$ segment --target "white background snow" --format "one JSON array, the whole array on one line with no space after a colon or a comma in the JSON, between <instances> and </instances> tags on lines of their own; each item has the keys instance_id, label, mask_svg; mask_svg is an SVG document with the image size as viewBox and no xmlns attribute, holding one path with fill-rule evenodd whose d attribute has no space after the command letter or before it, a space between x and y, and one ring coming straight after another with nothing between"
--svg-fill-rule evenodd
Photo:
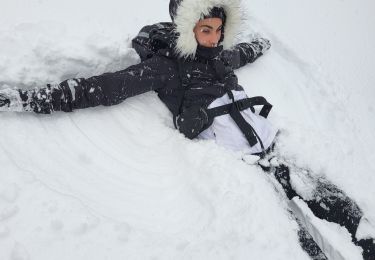
<instances>
[{"instance_id":1,"label":"white background snow","mask_svg":"<svg viewBox=\"0 0 375 260\"><path fill-rule=\"evenodd\" d=\"M277 193L266 175L256 167L244 164L238 156L208 141L189 141L174 130L169 112L153 92L126 100L119 106L81 110L70 114L56 113L50 116L9 113L0 113L0 259L8 260L45 259L301 259L309 259L298 244L295 222L288 216L285 202ZM283 154L299 165L313 169L314 173L324 175L357 201L368 219L375 225L375 140L374 136L375 64L375 1L335 0L327 1L287 0L283 1L248 0L244 2L249 15L241 40L249 39L249 34L258 32L271 40L273 47L264 57L238 71L239 80L250 96L263 95L275 106L270 120L284 132L280 139L280 148ZM130 47L130 41L143 25L170 20L167 0L108 1L68 0L0 0L0 89L8 86L25 88L39 86L73 77L87 77L121 69L138 62L138 57ZM356 248L351 253L359 258L361 249Z\"/></svg>"}]
</instances>

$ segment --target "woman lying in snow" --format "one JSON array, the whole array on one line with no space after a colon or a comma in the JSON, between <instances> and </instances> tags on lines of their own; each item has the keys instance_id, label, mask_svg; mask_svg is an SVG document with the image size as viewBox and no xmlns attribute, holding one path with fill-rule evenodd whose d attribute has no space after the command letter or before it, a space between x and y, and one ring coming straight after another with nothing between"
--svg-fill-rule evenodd
<instances>
[{"instance_id":1,"label":"woman lying in snow","mask_svg":"<svg viewBox=\"0 0 375 260\"><path fill-rule=\"evenodd\" d=\"M163 23L144 27L133 41L133 46L140 55L142 62L121 71L88 78L70 79L55 85L49 85L44 88L30 90L0 89L0 111L32 111L46 114L56 111L70 112L74 110L101 105L107 106L116 105L128 98L154 90L172 113L176 128L188 138L214 139L218 144L233 150L239 150L265 158L271 157L277 131L266 118L272 107L263 97L249 98L239 84L234 70L254 61L264 54L270 47L270 42L262 38L253 39L250 43L242 43L232 46L241 23L240 0L171 0L169 5L172 23ZM375 251L372 239L357 240L356 233L363 215L358 206L333 185L320 181L315 195L305 201L317 216L344 225L352 235L353 241L364 249L363 254L366 259L374 259ZM272 171L290 199L298 195L290 184L289 169L285 164L270 166L263 164L262 168L267 171ZM263 106L259 114L255 113L254 106Z\"/></svg>"}]
</instances>

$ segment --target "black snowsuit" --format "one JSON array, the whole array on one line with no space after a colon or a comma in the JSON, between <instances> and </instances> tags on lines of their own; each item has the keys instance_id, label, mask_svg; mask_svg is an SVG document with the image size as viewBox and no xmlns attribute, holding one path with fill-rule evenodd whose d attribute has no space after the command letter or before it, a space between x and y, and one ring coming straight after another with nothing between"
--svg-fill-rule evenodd
<instances>
[{"instance_id":1,"label":"black snowsuit","mask_svg":"<svg viewBox=\"0 0 375 260\"><path fill-rule=\"evenodd\" d=\"M149 49L149 45L141 35L136 37L132 42L134 47L140 55L142 62L138 64L117 72L104 74L85 79L81 78L65 80L58 85L37 90L21 91L21 97L34 112L47 114L56 111L70 112L74 110L102 105L107 106L116 105L128 98L150 91L155 91L174 116L184 116L190 118L199 116L199 108L206 108L214 100L224 95L229 90L243 90L238 81L233 70L255 61L263 53L255 51L262 48L257 41L250 43L240 43L230 50L223 50L222 47L212 48L198 47L195 57L183 58L178 56L174 49L175 34L170 30L164 34L165 40L160 42L156 53ZM196 137L207 126L201 126L190 139ZM143 33L148 30L147 26L140 31ZM171 22L167 28L173 29Z\"/></svg>"}]
</instances>

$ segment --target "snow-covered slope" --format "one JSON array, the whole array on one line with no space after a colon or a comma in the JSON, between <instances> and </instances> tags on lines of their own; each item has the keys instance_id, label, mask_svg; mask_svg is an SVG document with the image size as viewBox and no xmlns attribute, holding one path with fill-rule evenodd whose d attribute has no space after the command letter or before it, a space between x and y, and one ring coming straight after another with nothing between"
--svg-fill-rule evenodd
<instances>
[{"instance_id":1,"label":"snow-covered slope","mask_svg":"<svg viewBox=\"0 0 375 260\"><path fill-rule=\"evenodd\" d=\"M187 140L174 130L169 113L153 92L129 99L118 106L82 110L69 114L59 113L49 116L29 114L0 114L0 259L281 259L309 259L300 248L295 231L297 227L286 211L286 203L279 196L263 172L238 160L239 156L208 142ZM258 32L270 38L273 44L272 50L258 61L238 71L240 82L250 95L265 95L275 106L271 119L284 133L280 140L282 152L300 165L312 168L316 174L322 174L335 183L357 201L371 222L375 224L375 203L374 130L374 60L375 32L371 27L375 18L374 1L335 0L331 1L280 1L252 0L245 3L250 16L242 36L245 40L251 33ZM22 87L38 86L72 77L86 77L123 68L139 61L129 41L144 24L168 20L168 0L126 2L118 0L99 2L88 1L2 0L0 4L0 89L6 85ZM359 256L360 249L350 253Z\"/></svg>"}]
</instances>

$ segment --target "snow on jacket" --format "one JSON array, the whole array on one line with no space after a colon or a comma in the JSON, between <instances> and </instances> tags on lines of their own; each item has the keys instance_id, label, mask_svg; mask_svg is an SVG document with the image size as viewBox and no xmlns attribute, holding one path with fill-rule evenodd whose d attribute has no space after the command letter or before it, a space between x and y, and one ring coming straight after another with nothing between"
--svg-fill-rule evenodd
<instances>
[{"instance_id":1,"label":"snow on jacket","mask_svg":"<svg viewBox=\"0 0 375 260\"><path fill-rule=\"evenodd\" d=\"M146 52L142 46L142 34L133 40L133 45L140 55L143 62L120 71L89 78L71 79L64 81L57 85L35 91L21 91L21 98L24 102L25 108L38 113L50 113L54 111L64 111L69 112L73 110L101 105L108 106L118 104L127 98L151 91L157 91L160 98L175 116L183 113L191 107L201 107L206 108L216 100L225 98L227 90L243 92L243 88L238 83L234 70L250 62L254 62L262 53L258 42L233 44L241 21L240 0L170 0L170 11L173 24L173 29L168 36L169 44L155 54ZM198 45L193 32L193 28L198 20L216 6L222 7L226 12L225 36L221 46L214 48L203 48ZM268 121L264 120L266 126L261 128L270 128ZM274 131L264 138L271 139ZM211 128L215 129L215 119ZM221 135L220 130L213 135ZM235 122L230 122L233 126Z\"/></svg>"}]
</instances>

